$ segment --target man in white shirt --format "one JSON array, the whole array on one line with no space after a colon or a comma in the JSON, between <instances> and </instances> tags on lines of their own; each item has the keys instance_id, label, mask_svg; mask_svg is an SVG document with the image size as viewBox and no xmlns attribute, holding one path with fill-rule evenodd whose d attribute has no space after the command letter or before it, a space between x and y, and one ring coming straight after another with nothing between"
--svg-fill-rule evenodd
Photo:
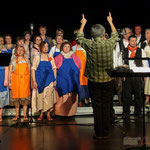
<instances>
[{"instance_id":1,"label":"man in white shirt","mask_svg":"<svg viewBox=\"0 0 150 150\"><path fill-rule=\"evenodd\" d=\"M113 56L114 64L114 68L120 66L124 65L123 64L122 55L122 53L124 50L128 45L129 44L128 39L131 34L131 29L127 27L123 29L123 38L118 41L115 50L114 48Z\"/></svg>"},{"instance_id":2,"label":"man in white shirt","mask_svg":"<svg viewBox=\"0 0 150 150\"><path fill-rule=\"evenodd\" d=\"M128 45L129 43L128 39L131 34L131 29L127 27L125 29L124 27L122 34L123 32L123 38L120 39L120 41L118 41L115 49L114 50L113 54L114 68L120 66L124 65L123 64L122 54L124 50ZM115 85L118 96L119 103L122 104L122 78L116 78L115 83Z\"/></svg>"},{"instance_id":3,"label":"man in white shirt","mask_svg":"<svg viewBox=\"0 0 150 150\"><path fill-rule=\"evenodd\" d=\"M123 82L123 118L125 119L129 119L130 113L130 107L132 99L132 92L134 89L134 99L135 107L134 105L135 115L138 117L142 116L141 115L142 102L143 100L142 94L143 86L143 82L142 78L138 77L127 77ZM133 35L129 37L129 44L125 50L124 49L123 56L126 58L142 58L146 57L146 53L140 48L138 48L137 43L137 37ZM148 61L146 60L124 60L124 64L129 66L130 69L138 67L148 67Z\"/></svg>"}]
</instances>

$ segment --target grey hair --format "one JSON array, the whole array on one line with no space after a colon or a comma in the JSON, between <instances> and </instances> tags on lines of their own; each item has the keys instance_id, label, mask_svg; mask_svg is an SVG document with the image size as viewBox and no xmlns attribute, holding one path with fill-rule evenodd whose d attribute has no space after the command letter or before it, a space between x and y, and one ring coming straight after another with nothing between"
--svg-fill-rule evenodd
<instances>
[{"instance_id":1,"label":"grey hair","mask_svg":"<svg viewBox=\"0 0 150 150\"><path fill-rule=\"evenodd\" d=\"M100 24L96 24L92 26L91 29L91 36L94 38L98 37L102 37L105 32L105 27Z\"/></svg>"},{"instance_id":2,"label":"grey hair","mask_svg":"<svg viewBox=\"0 0 150 150\"><path fill-rule=\"evenodd\" d=\"M131 32L131 29L127 27L125 27L122 32L123 32L123 36L124 35L128 32L127 31Z\"/></svg>"}]
</instances>

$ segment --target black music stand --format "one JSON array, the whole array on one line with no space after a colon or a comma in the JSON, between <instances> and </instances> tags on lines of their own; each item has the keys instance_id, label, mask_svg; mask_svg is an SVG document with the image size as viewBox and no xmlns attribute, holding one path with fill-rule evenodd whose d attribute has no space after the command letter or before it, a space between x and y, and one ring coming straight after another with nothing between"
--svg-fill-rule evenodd
<instances>
[{"instance_id":1,"label":"black music stand","mask_svg":"<svg viewBox=\"0 0 150 150\"><path fill-rule=\"evenodd\" d=\"M11 55L13 54L7 53L0 53L0 66L9 66L10 61L11 59Z\"/></svg>"},{"instance_id":2,"label":"black music stand","mask_svg":"<svg viewBox=\"0 0 150 150\"><path fill-rule=\"evenodd\" d=\"M136 73L132 72L118 72L114 70L110 70L108 69L106 70L109 76L114 77L150 77L150 72L141 73L139 72ZM150 147L146 147L146 143L145 136L146 135L145 130L145 103L143 100L143 117L142 115L143 123L143 129L142 127L143 133L143 145L140 147L136 147L128 148L125 150L150 150ZM144 59L145 61L145 58Z\"/></svg>"}]
</instances>

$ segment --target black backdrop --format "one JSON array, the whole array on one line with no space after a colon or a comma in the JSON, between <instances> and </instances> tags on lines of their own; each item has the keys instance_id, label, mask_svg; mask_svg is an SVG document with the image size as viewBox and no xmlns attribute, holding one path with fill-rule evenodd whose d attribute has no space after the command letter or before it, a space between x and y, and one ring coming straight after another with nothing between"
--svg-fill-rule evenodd
<instances>
[{"instance_id":1,"label":"black backdrop","mask_svg":"<svg viewBox=\"0 0 150 150\"><path fill-rule=\"evenodd\" d=\"M110 30L109 26L107 22L107 16L109 11L111 11L115 26L118 28L129 27L133 28L135 24L141 24L145 30L145 28L150 28L150 4L149 0L136 1L126 0L127 1L117 0L110 1L106 0L104 1L98 0L100 1L91 1L83 3L76 1L63 2L57 1L54 2L50 1L49 2L45 1L36 1L31 4L31 1L21 1L16 4L13 2L6 2L9 4L3 4L0 10L0 34L3 35L9 32L13 37L13 43L17 35L22 35L23 32L30 29L30 24L33 23L34 25L34 33L37 33L40 25L46 25L48 29L48 33L46 34L54 38L55 36L55 32L57 28L62 28L65 32L65 39L69 39L71 41L74 39L73 32L76 29L80 27L81 14L84 13L88 21L85 29L85 33L86 37L90 38L90 28L93 24L98 23L103 24L106 28L107 31L110 35Z\"/></svg>"}]
</instances>

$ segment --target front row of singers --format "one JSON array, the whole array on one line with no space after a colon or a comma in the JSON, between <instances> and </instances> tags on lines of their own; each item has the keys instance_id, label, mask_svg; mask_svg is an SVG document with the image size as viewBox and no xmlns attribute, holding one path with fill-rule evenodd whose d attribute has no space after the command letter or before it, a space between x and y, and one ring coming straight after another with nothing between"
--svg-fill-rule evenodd
<instances>
[{"instance_id":1,"label":"front row of singers","mask_svg":"<svg viewBox=\"0 0 150 150\"><path fill-rule=\"evenodd\" d=\"M40 53L35 54L31 67L29 62L25 55L25 50L23 46L18 46L15 48L14 57L12 53L12 58L9 67L0 67L0 98L1 96L0 105L0 121L2 121L2 117L3 107L9 104L9 98L10 100L10 105L15 106L16 114L12 121L17 121L19 118L19 109L20 105L23 105L24 121L28 121L27 112L27 107L30 103L31 92L32 94L32 101L31 105L33 114L39 112L40 114L38 120L42 120L45 112L47 115L47 119L52 121L51 114L50 116L51 111L55 111L55 114L61 116L72 116L76 114L78 103L78 94L80 95L80 99L88 98L86 93L87 89L87 79L84 74L86 59L85 51L80 48L80 50L78 50L72 51L72 46L70 42L62 42L60 49L60 54L53 59L53 56L47 53L48 49L48 42L42 42L40 46ZM30 87L30 70L31 71L31 89ZM9 89L11 90L9 95ZM84 90L84 85L85 87L86 90ZM31 91L32 87L32 93Z\"/></svg>"}]
</instances>

